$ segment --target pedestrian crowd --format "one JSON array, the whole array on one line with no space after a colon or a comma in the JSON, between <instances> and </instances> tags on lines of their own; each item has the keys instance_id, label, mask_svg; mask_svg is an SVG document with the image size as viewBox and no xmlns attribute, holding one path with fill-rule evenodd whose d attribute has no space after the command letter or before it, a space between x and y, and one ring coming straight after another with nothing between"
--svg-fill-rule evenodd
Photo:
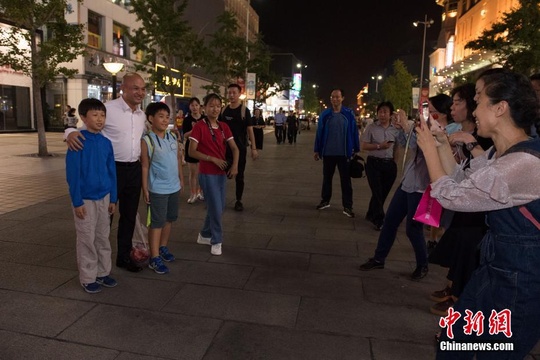
<instances>
[{"instance_id":1,"label":"pedestrian crowd","mask_svg":"<svg viewBox=\"0 0 540 360\"><path fill-rule=\"evenodd\" d=\"M401 224L405 219L405 233L414 251L416 267L409 277L418 282L429 274L429 264L436 264L448 269L444 288L427 294L435 303L429 311L441 317L439 341L471 342L468 326L473 322L493 321L493 315L511 311L512 338L508 340L503 333L478 332L475 341L513 341L513 353L438 352L437 358L524 358L540 338L540 205L540 140L536 134L540 125L540 76L527 77L504 69L491 69L481 73L476 82L455 87L450 95L440 94L429 98L415 120L386 100L377 105L376 119L360 133L353 111L343 105L344 91L336 87L330 94L331 107L319 114L314 145L313 160L322 162L322 185L318 212L330 208L336 167L340 178L342 213L351 219L355 217L350 169L352 157L366 153L365 171L371 194L365 218L379 235L373 255L358 267L360 271L383 270ZM195 242L209 246L211 255L220 256L223 250L223 216L227 178L235 181L235 211L242 212L247 158L256 161L263 146L266 122L260 109L249 110L240 99L241 87L234 83L227 87L225 107L219 94L209 93L201 103L197 97L189 100L189 112L173 130L169 130L170 109L166 103L152 102L143 110L141 106L146 91L144 80L134 72L123 77L121 96L104 104L95 99L84 99L77 108L84 128L76 129L77 120L66 120L65 138L67 143L66 176L72 203L77 239L77 258L80 282L86 292L95 293L118 284L111 274L110 223L117 207L120 215L117 238L116 266L132 272L142 271L142 267L131 258L132 239L139 222L138 208L141 195L147 206L149 256L148 267L159 274L169 273L166 263L176 260L168 246L172 223L177 220L180 194L186 192L189 204L205 201L206 215ZM273 127L277 144L296 144L301 122L295 112L286 113L281 107L275 116ZM417 215L425 201L435 202L443 209L436 225L426 226ZM187 163L189 192L184 189L183 160ZM386 205L401 166L402 170L398 185ZM75 117L74 111L67 109L66 118ZM452 337L444 329L454 325Z\"/></svg>"}]
</instances>

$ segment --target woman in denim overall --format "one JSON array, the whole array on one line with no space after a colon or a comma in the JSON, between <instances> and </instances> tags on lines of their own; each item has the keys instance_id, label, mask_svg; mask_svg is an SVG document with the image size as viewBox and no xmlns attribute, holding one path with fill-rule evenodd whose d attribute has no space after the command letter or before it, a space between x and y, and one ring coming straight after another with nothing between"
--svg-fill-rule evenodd
<instances>
[{"instance_id":1,"label":"woman in denim overall","mask_svg":"<svg viewBox=\"0 0 540 360\"><path fill-rule=\"evenodd\" d=\"M536 344L540 337L540 139L530 139L527 132L533 124L539 126L539 103L530 82L525 76L502 69L490 69L481 74L476 83L476 97L477 107L475 114L479 135L493 139L494 147L472 160L469 171L458 167L448 153L450 147L445 135L440 133L433 134L423 126L417 128L418 143L424 152L432 183L432 195L446 208L457 211L487 211L488 232L482 241L480 265L465 288L459 299L446 317L441 317L439 324L442 328L437 359L472 359L475 354L477 359L523 359ZM495 351L502 344L508 347L503 351ZM456 348L466 349L466 351L447 351Z\"/></svg>"}]
</instances>

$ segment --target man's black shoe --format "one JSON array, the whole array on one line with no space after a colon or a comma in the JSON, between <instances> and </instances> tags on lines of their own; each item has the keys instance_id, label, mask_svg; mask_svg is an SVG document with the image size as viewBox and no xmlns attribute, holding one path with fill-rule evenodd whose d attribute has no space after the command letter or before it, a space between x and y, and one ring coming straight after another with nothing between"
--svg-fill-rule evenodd
<instances>
[{"instance_id":1,"label":"man's black shoe","mask_svg":"<svg viewBox=\"0 0 540 360\"><path fill-rule=\"evenodd\" d=\"M411 280L418 281L425 277L427 275L428 271L428 266L426 265L422 266L418 266L411 275Z\"/></svg>"},{"instance_id":2,"label":"man's black shoe","mask_svg":"<svg viewBox=\"0 0 540 360\"><path fill-rule=\"evenodd\" d=\"M122 268L130 272L134 272L135 273L139 272L143 270L143 268L131 262L117 262L116 265L117 267Z\"/></svg>"},{"instance_id":3,"label":"man's black shoe","mask_svg":"<svg viewBox=\"0 0 540 360\"><path fill-rule=\"evenodd\" d=\"M359 270L363 271L367 271L377 269L384 269L384 263L374 260L376 259L370 258L367 262L359 266Z\"/></svg>"},{"instance_id":4,"label":"man's black shoe","mask_svg":"<svg viewBox=\"0 0 540 360\"><path fill-rule=\"evenodd\" d=\"M244 209L243 205L241 201L237 200L235 204L234 209L236 211L243 211Z\"/></svg>"}]
</instances>

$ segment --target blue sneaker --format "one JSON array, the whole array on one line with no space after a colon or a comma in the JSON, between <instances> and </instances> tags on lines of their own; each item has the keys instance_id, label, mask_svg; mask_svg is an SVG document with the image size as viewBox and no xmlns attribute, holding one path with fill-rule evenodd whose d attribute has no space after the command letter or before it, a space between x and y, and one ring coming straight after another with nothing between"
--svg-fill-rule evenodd
<instances>
[{"instance_id":1,"label":"blue sneaker","mask_svg":"<svg viewBox=\"0 0 540 360\"><path fill-rule=\"evenodd\" d=\"M92 283L86 284L81 284L85 291L88 293L92 294L101 292L102 288L100 284L96 282Z\"/></svg>"},{"instance_id":2,"label":"blue sneaker","mask_svg":"<svg viewBox=\"0 0 540 360\"><path fill-rule=\"evenodd\" d=\"M168 267L163 264L161 257L157 256L153 258L152 258L148 266L158 274L164 274L169 273L169 271Z\"/></svg>"},{"instance_id":3,"label":"blue sneaker","mask_svg":"<svg viewBox=\"0 0 540 360\"><path fill-rule=\"evenodd\" d=\"M101 277L97 277L96 280L97 283L105 287L111 288L117 286L117 284L118 284L116 280L107 275L108 276Z\"/></svg>"},{"instance_id":4,"label":"blue sneaker","mask_svg":"<svg viewBox=\"0 0 540 360\"><path fill-rule=\"evenodd\" d=\"M165 246L160 246L159 249L159 253L162 259L167 262L171 262L175 260L175 259L174 255L170 253L168 248Z\"/></svg>"}]
</instances>

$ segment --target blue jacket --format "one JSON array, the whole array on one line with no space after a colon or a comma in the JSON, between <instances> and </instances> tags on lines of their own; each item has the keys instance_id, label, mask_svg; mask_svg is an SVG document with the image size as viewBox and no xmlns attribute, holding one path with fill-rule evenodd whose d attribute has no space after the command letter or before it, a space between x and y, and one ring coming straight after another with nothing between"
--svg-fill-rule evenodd
<instances>
[{"instance_id":1,"label":"blue jacket","mask_svg":"<svg viewBox=\"0 0 540 360\"><path fill-rule=\"evenodd\" d=\"M81 132L85 137L83 149L78 151L68 150L66 156L66 176L69 187L69 191L73 206L78 207L84 205L83 199L92 200L100 200L110 193L110 203L117 203L116 167L113 150L111 141L99 133L95 134L83 129Z\"/></svg>"},{"instance_id":2,"label":"blue jacket","mask_svg":"<svg viewBox=\"0 0 540 360\"><path fill-rule=\"evenodd\" d=\"M346 133L345 135L346 143L344 144L345 148L345 152L350 158L355 153L360 151L359 135L356 120L353 111L346 107L342 106L340 112L348 121L347 125L345 129ZM324 148L326 144L328 136L328 128L326 125L328 119L332 117L333 109L329 108L321 113L317 126L317 132L314 147L314 152L318 153L322 157L324 152Z\"/></svg>"}]
</instances>

